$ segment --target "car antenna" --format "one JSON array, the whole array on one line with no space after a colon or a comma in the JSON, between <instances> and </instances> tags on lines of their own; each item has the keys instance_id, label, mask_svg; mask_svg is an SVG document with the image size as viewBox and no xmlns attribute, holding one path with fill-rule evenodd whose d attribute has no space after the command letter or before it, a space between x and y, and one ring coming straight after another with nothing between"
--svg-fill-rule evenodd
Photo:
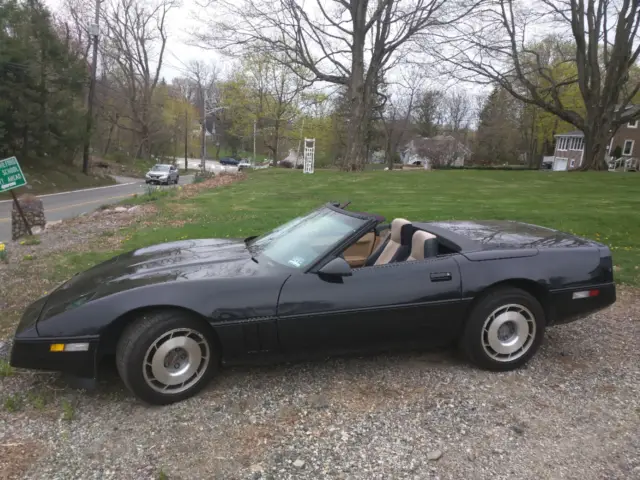
<instances>
[{"instance_id":1,"label":"car antenna","mask_svg":"<svg viewBox=\"0 0 640 480\"><path fill-rule=\"evenodd\" d=\"M344 209L353 202L349 201L348 201L346 202L342 205L339 207L342 209Z\"/></svg>"}]
</instances>

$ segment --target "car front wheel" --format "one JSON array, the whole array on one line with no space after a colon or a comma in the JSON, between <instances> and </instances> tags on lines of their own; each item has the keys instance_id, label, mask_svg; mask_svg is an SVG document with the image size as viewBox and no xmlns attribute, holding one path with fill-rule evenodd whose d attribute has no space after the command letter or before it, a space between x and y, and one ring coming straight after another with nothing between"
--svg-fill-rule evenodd
<instances>
[{"instance_id":1,"label":"car front wheel","mask_svg":"<svg viewBox=\"0 0 640 480\"><path fill-rule=\"evenodd\" d=\"M536 298L524 290L512 287L503 287L490 292L480 299L471 312L460 341L461 348L469 359L478 366L489 370L506 371L515 369L525 364L536 352L542 342L546 322L544 310Z\"/></svg>"},{"instance_id":2,"label":"car front wheel","mask_svg":"<svg viewBox=\"0 0 640 480\"><path fill-rule=\"evenodd\" d=\"M116 362L118 371L127 388L140 399L150 404L165 405L189 398L202 389L215 373L218 365L218 356L212 331L208 325L201 320L181 311L152 312L145 314L127 327L120 338L116 350Z\"/></svg>"}]
</instances>

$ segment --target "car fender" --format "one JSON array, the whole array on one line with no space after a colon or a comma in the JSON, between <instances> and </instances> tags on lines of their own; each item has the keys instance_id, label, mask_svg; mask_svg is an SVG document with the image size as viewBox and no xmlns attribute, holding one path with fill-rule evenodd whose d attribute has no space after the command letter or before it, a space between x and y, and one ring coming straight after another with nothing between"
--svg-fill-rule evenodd
<instances>
[{"instance_id":1,"label":"car fender","mask_svg":"<svg viewBox=\"0 0 640 480\"><path fill-rule=\"evenodd\" d=\"M251 318L275 316L278 295L285 278L276 277L258 277L251 279L245 278L241 290L239 279L224 279L208 281L186 281L149 285L121 291L90 301L76 308L38 322L37 328L39 335L44 337L67 336L99 335L115 321L132 311L155 308L180 308L195 312L205 318L213 325L239 322Z\"/></svg>"}]
</instances>

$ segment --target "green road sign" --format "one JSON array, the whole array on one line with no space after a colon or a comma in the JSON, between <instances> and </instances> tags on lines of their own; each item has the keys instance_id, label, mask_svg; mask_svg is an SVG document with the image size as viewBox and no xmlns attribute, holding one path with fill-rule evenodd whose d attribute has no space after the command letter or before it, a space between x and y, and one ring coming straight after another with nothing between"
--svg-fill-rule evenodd
<instances>
[{"instance_id":1,"label":"green road sign","mask_svg":"<svg viewBox=\"0 0 640 480\"><path fill-rule=\"evenodd\" d=\"M26 185L27 182L16 157L10 157L1 161L0 162L0 192L8 191L12 189Z\"/></svg>"}]
</instances>

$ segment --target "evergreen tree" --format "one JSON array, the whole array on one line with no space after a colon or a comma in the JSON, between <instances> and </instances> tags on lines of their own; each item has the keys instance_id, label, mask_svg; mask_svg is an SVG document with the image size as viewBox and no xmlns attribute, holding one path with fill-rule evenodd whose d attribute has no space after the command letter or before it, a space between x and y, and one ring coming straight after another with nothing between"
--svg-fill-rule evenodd
<instances>
[{"instance_id":1,"label":"evergreen tree","mask_svg":"<svg viewBox=\"0 0 640 480\"><path fill-rule=\"evenodd\" d=\"M46 156L70 162L82 143L84 124L83 94L87 75L87 67L80 62L68 43L56 32L49 12L39 0L7 0L0 4L0 157L19 155L21 160L34 162Z\"/></svg>"},{"instance_id":2,"label":"evergreen tree","mask_svg":"<svg viewBox=\"0 0 640 480\"><path fill-rule=\"evenodd\" d=\"M495 86L480 111L474 156L476 161L483 164L494 164L515 163L518 158L518 148L520 140L518 109L517 104L507 92Z\"/></svg>"}]
</instances>

